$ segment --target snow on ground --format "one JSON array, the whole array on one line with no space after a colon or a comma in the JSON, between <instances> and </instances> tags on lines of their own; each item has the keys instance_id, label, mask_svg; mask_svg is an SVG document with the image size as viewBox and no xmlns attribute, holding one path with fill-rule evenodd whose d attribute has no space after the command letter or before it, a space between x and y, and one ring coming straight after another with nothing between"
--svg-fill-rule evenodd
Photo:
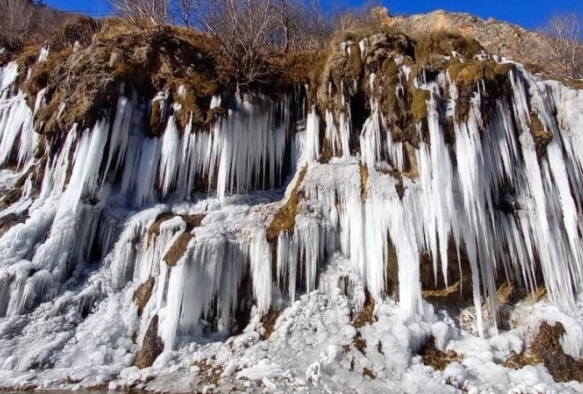
<instances>
[{"instance_id":1,"label":"snow on ground","mask_svg":"<svg viewBox=\"0 0 583 394\"><path fill-rule=\"evenodd\" d=\"M529 332L535 331L535 325L550 315L558 320L571 322L566 331L582 329L583 322L580 318L564 314L552 305L544 303L519 305L514 315L523 319L515 329L485 338L476 337L456 327L449 327L447 336L454 339L443 338L446 350L454 350L464 358L459 362L454 361L441 373L423 364L420 356L414 353L441 322L436 313L429 317L434 323L421 320L406 320L397 305L388 301L375 307L376 321L359 330L366 344L363 350L356 349L354 342L357 330L351 322L351 302L347 296L339 296L336 300L318 291L303 296L281 314L269 339L261 340L261 327L250 325L245 332L226 341L200 345L188 345L163 356L150 368L140 371L133 367L121 371L120 377L109 384L109 389L119 389L131 385L149 390L167 392L185 392L210 386L208 375L197 366L197 361L206 360L214 367L220 368L221 373L213 392L228 392L232 387L247 392L306 392L315 393L346 392L369 393L432 393L455 392L458 388L470 393L583 393L583 385L576 383L556 383L543 366L527 366L517 371L499 365L501 355L508 355L510 350L521 350ZM362 374L366 369L374 374L374 378Z\"/></svg>"}]
</instances>

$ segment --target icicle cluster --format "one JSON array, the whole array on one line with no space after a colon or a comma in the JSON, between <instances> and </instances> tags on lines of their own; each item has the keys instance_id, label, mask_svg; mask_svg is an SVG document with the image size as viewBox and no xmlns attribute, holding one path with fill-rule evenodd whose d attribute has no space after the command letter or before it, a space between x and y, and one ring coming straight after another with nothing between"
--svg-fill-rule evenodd
<instances>
[{"instance_id":1,"label":"icicle cluster","mask_svg":"<svg viewBox=\"0 0 583 394\"><path fill-rule=\"evenodd\" d=\"M241 99L206 131L194 130L192 121L181 131L171 113L160 137L146 137L143 132L144 109L137 97L120 97L113 111L87 130L72 126L57 153L51 145L41 146L33 124L33 115L43 104L44 91L39 93L32 110L14 85L18 69L13 62L0 70L0 164L12 164L17 170L0 172L1 190L12 188L19 177L26 177L20 199L0 212L0 216L19 218L0 238L0 319L34 313L46 318L72 313L82 321L89 311L107 316L116 306L130 304L138 286L155 280L140 317L131 309L132 317L122 323L124 335L137 331L141 342L154 315L159 319L158 334L167 350L209 328L225 331L231 328L236 315L253 304L258 315L266 312L281 294L293 303L298 293L315 290L320 284L319 275L330 261L344 260L350 279L377 299L386 298L389 251L394 251L398 262L399 304L408 316L422 315L420 272L421 255L429 251L436 279L440 272L448 285L448 265L463 258L469 263L480 331L482 301L485 296L495 310L496 280L500 275L533 289L539 269L553 299L569 309L583 281L580 220L583 160L582 119L583 94L557 83L540 81L518 65L510 74L513 96L497 98L493 115L487 121L482 118L480 87L471 101L467 120L453 123L454 142L446 141L443 120L455 116L457 92L446 71L428 83L422 75L415 83L417 89L429 91L426 128L416 124L418 134L427 133L409 160L416 162L416 174L405 172L406 147L392 136L390 122L373 96L369 102L370 113L361 130L353 130L348 97L337 98L344 111L310 109L293 141L291 133L294 104L291 100ZM26 349L5 365L9 369L26 369L43 357L30 353L31 333L25 332L11 340L10 349ZM291 210L293 226L281 230L270 244L265 231L295 192L298 202ZM279 195L269 192L229 200L226 196L275 187L286 175L286 169L297 169L282 203L272 201ZM542 156L537 153L532 133L534 116L553 137ZM46 346L65 350L61 363L79 360L70 334ZM32 168L43 169L42 185L35 195L32 185ZM317 162L326 144L334 157L326 164ZM170 113L164 93L157 96L160 110ZM205 199L195 192L216 191L217 200ZM409 69L400 63L399 80L409 79ZM34 158L36 151L45 152L44 162ZM207 215L193 227L193 215ZM200 179L206 179L205 190L196 190ZM370 74L371 87L382 75ZM221 106L220 97L214 97L211 107ZM502 203L512 206L510 210L499 209ZM359 291L357 305L365 302Z\"/></svg>"}]
</instances>

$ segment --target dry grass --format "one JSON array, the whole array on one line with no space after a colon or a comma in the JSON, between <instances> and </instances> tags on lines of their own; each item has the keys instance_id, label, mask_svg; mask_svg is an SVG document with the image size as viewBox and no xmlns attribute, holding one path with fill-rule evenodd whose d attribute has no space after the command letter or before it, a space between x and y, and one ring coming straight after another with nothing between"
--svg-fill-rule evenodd
<instances>
[{"instance_id":1,"label":"dry grass","mask_svg":"<svg viewBox=\"0 0 583 394\"><path fill-rule=\"evenodd\" d=\"M162 223L173 218L175 216L171 213L162 213L156 218L154 223L150 227L148 231L147 240L148 247L152 245L156 238L160 233L160 227Z\"/></svg>"},{"instance_id":2,"label":"dry grass","mask_svg":"<svg viewBox=\"0 0 583 394\"><path fill-rule=\"evenodd\" d=\"M98 20L84 16L75 16L65 23L61 28L56 30L49 40L50 49L60 51L66 48L72 47L76 42L83 47L89 46L92 42L94 35L101 30L102 22Z\"/></svg>"},{"instance_id":3,"label":"dry grass","mask_svg":"<svg viewBox=\"0 0 583 394\"><path fill-rule=\"evenodd\" d=\"M354 336L353 341L353 346L360 352L364 355L366 354L366 348L367 344L361 333L358 331L356 335Z\"/></svg>"},{"instance_id":4,"label":"dry grass","mask_svg":"<svg viewBox=\"0 0 583 394\"><path fill-rule=\"evenodd\" d=\"M102 110L110 107L116 102L121 84L125 87L125 94L130 94L132 90L149 99L157 92L168 89L176 81L181 80L192 96L184 98L185 115L179 119L183 127L191 112L196 122L206 123L209 118L209 106L212 95L223 89L220 84L217 68L212 54L214 50L207 37L180 28L166 27L146 33L121 20L111 19L99 23L87 18L81 18L66 25L55 36L55 46L51 48L47 61L33 66L31 77L24 90L29 93L29 99L33 101L39 90L46 88L47 106L37 114L37 125L43 125L41 132L56 134L68 131L74 122L83 128L90 128L103 115ZM39 44L25 48L19 56L19 62L27 67L34 63L40 50ZM152 135L159 135L166 119L161 118L155 102L150 121ZM90 46L73 53L69 44L73 40ZM67 109L61 118L57 119L58 108L64 103Z\"/></svg>"},{"instance_id":5,"label":"dry grass","mask_svg":"<svg viewBox=\"0 0 583 394\"><path fill-rule=\"evenodd\" d=\"M147 304L152 294L152 291L155 283L155 279L151 276L147 281L140 285L134 294L133 300L136 304L138 308L138 316L141 316L145 307Z\"/></svg>"},{"instance_id":6,"label":"dry grass","mask_svg":"<svg viewBox=\"0 0 583 394\"><path fill-rule=\"evenodd\" d=\"M280 315L281 315L282 311L274 309L273 307L270 307L269 312L261 318L262 325L264 329L263 339L268 340L274 331L276 322Z\"/></svg>"},{"instance_id":7,"label":"dry grass","mask_svg":"<svg viewBox=\"0 0 583 394\"><path fill-rule=\"evenodd\" d=\"M463 63L456 59L450 63L449 68L448 68L451 80L458 86L472 86L481 81L496 81L501 82L506 79L509 73L515 66L511 64L501 64L490 61L486 62L478 61L469 61Z\"/></svg>"},{"instance_id":8,"label":"dry grass","mask_svg":"<svg viewBox=\"0 0 583 394\"><path fill-rule=\"evenodd\" d=\"M289 234L293 234L295 223L295 218L298 213L298 208L300 200L299 190L307 172L307 165L300 172L296 183L287 201L274 216L272 221L266 231L266 237L269 243L276 243L280 233L285 231Z\"/></svg>"},{"instance_id":9,"label":"dry grass","mask_svg":"<svg viewBox=\"0 0 583 394\"><path fill-rule=\"evenodd\" d=\"M472 59L473 56L481 52L483 48L476 40L464 37L458 34L444 30L440 30L432 32L426 33L414 36L415 46L415 59L417 63L424 64L430 64L438 60L437 57L451 56L454 51L458 53L467 59Z\"/></svg>"},{"instance_id":10,"label":"dry grass","mask_svg":"<svg viewBox=\"0 0 583 394\"><path fill-rule=\"evenodd\" d=\"M199 374L204 378L205 382L212 384L218 385L222 374L224 369L223 365L217 365L208 360L204 360L200 361L197 361L192 364L200 368Z\"/></svg>"},{"instance_id":11,"label":"dry grass","mask_svg":"<svg viewBox=\"0 0 583 394\"><path fill-rule=\"evenodd\" d=\"M424 289L422 292L422 297L426 300L431 303L436 303L440 305L457 305L460 297L460 281L457 282L449 286L436 289Z\"/></svg>"},{"instance_id":12,"label":"dry grass","mask_svg":"<svg viewBox=\"0 0 583 394\"><path fill-rule=\"evenodd\" d=\"M511 86L509 79L509 73L516 67L511 64L500 64L490 61L486 62L476 61L470 61L462 63L455 59L449 64L448 70L451 79L458 89L459 96L456 102L456 112L455 119L458 124L467 121L470 109L470 99L478 89L477 85L481 80L486 88L481 91L480 111L485 124L489 121L493 114L497 112L497 103L500 98L505 97L510 97L512 93Z\"/></svg>"},{"instance_id":13,"label":"dry grass","mask_svg":"<svg viewBox=\"0 0 583 394\"><path fill-rule=\"evenodd\" d=\"M366 376L367 376L372 379L375 379L376 377L376 376L373 371L365 367L364 369L363 367L363 374L362 372L363 377Z\"/></svg>"},{"instance_id":14,"label":"dry grass","mask_svg":"<svg viewBox=\"0 0 583 394\"><path fill-rule=\"evenodd\" d=\"M366 201L366 200L368 196L367 185L369 174L368 168L365 164L360 164L360 169L361 191L361 198L363 202Z\"/></svg>"},{"instance_id":15,"label":"dry grass","mask_svg":"<svg viewBox=\"0 0 583 394\"><path fill-rule=\"evenodd\" d=\"M375 303L373 299L367 291L365 303L362 311L356 315L353 322L353 326L358 329L362 328L368 324L373 324L376 320L374 315Z\"/></svg>"},{"instance_id":16,"label":"dry grass","mask_svg":"<svg viewBox=\"0 0 583 394\"><path fill-rule=\"evenodd\" d=\"M178 216L186 223L186 232L191 232L195 227L200 227L206 215L175 215L170 212L160 213L148 230L147 239L147 244L149 248L153 243L160 233L160 226L166 221Z\"/></svg>"},{"instance_id":17,"label":"dry grass","mask_svg":"<svg viewBox=\"0 0 583 394\"><path fill-rule=\"evenodd\" d=\"M581 382L583 381L583 360L576 360L571 356L564 353L560 341L565 332L563 325L557 322L552 326L546 322L542 322L539 328L539 331L532 343L530 349L522 354L513 353L504 363L504 366L515 369L520 369L527 365L543 364L556 381L561 382L568 382L574 380Z\"/></svg>"},{"instance_id":18,"label":"dry grass","mask_svg":"<svg viewBox=\"0 0 583 394\"><path fill-rule=\"evenodd\" d=\"M426 343L420 353L422 357L424 364L432 367L436 370L442 371L452 362L456 361L461 362L463 358L455 352L451 350L446 352L443 352L436 348L435 344L435 340L432 336Z\"/></svg>"},{"instance_id":19,"label":"dry grass","mask_svg":"<svg viewBox=\"0 0 583 394\"><path fill-rule=\"evenodd\" d=\"M187 249L189 243L195 236L189 232L185 232L178 237L178 238L170 248L165 255L163 259L169 267L174 267L183 256Z\"/></svg>"},{"instance_id":20,"label":"dry grass","mask_svg":"<svg viewBox=\"0 0 583 394\"><path fill-rule=\"evenodd\" d=\"M533 292L529 293L526 297L527 301L533 302L537 302L543 300L548 300L549 295L547 290L545 286L538 286Z\"/></svg>"},{"instance_id":21,"label":"dry grass","mask_svg":"<svg viewBox=\"0 0 583 394\"><path fill-rule=\"evenodd\" d=\"M141 347L134 362L134 366L135 366L141 369L149 367L153 364L157 357L162 353L164 346L163 342L159 336L158 338L158 315L155 315L152 319L147 330Z\"/></svg>"},{"instance_id":22,"label":"dry grass","mask_svg":"<svg viewBox=\"0 0 583 394\"><path fill-rule=\"evenodd\" d=\"M535 143L535 148L538 156L541 157L546 154L546 149L547 145L551 142L553 138L553 134L545 128L536 113L531 112L530 117L530 122L531 126L530 131Z\"/></svg>"},{"instance_id":23,"label":"dry grass","mask_svg":"<svg viewBox=\"0 0 583 394\"><path fill-rule=\"evenodd\" d=\"M427 101L430 100L431 96L430 92L428 90L418 89L412 89L411 92L412 95L411 110L415 124L427 119L428 114L427 107Z\"/></svg>"},{"instance_id":24,"label":"dry grass","mask_svg":"<svg viewBox=\"0 0 583 394\"><path fill-rule=\"evenodd\" d=\"M186 79L180 79L172 81L173 89L176 92L181 85L184 89L184 95L174 95L174 100L181 105L181 111L176 114L176 119L179 126L184 130L191 118L195 120L197 128L203 128L209 125L219 116L224 114L224 110L220 108L209 110L211 97L218 94L221 90L221 86L212 80L212 76L207 73L201 72L194 72Z\"/></svg>"},{"instance_id":25,"label":"dry grass","mask_svg":"<svg viewBox=\"0 0 583 394\"><path fill-rule=\"evenodd\" d=\"M183 215L181 216L182 220L186 223L187 227L187 231L192 231L192 229L199 227L202 225L202 221L205 219L206 215L202 214L198 215Z\"/></svg>"},{"instance_id":26,"label":"dry grass","mask_svg":"<svg viewBox=\"0 0 583 394\"><path fill-rule=\"evenodd\" d=\"M7 191L0 199L0 210L4 209L19 200L22 194L22 192L21 187L16 187Z\"/></svg>"}]
</instances>

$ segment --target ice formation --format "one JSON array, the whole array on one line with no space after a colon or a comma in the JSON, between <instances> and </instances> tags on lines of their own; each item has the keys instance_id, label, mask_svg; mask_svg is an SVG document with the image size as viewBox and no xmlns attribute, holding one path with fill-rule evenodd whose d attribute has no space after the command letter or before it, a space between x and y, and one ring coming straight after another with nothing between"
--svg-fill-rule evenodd
<instances>
[{"instance_id":1,"label":"ice formation","mask_svg":"<svg viewBox=\"0 0 583 394\"><path fill-rule=\"evenodd\" d=\"M398 309L404 318L398 331L382 338L389 345L403 337L415 348L414 324L434 324L418 330L433 333L442 349L451 333L446 325L434 323L422 299L420 271L421 254L430 253L435 281L440 274L448 285L448 266L467 259L471 270L473 299L476 306L477 333L485 332L481 304L487 300L491 312L496 310L497 278L502 277L534 290L540 273L552 299L565 310L573 309L583 281L581 230L583 150L583 93L533 76L518 64L509 71L513 95L495 99L495 109L489 119L482 118L480 85L470 101L467 120L453 123L453 139L446 138L444 119L455 118L457 92L446 71L429 82L422 72L414 81L417 89L428 91L426 130L418 123L418 134L427 133L413 153L417 175L406 171L404 143L393 137L389 120L374 97L369 100L370 112L361 129L354 129L347 97L338 98L344 110L305 108L291 95L275 100L258 95L240 96L208 130L196 130L192 121L181 131L174 117L182 108L168 105L165 91L154 97L167 120L161 137L147 137L143 130L144 101L124 96L122 87L115 107L89 130L73 126L57 149L35 132L34 115L43 104L43 90L38 95L32 109L16 84L18 64L10 63L0 70L0 163L11 168L0 173L0 189L12 189L21 178L20 197L0 211L0 218L16 218L0 239L0 369L19 372L86 367L105 380L131 364L155 316L166 355L189 344L208 341L209 335L224 338L239 322L240 315L262 316L277 304L293 305L302 295L318 289L328 294L350 293L357 309L363 307L367 293L380 305L389 297L388 280L398 280ZM265 234L277 212L295 196L294 226L281 230L273 241ZM336 357L334 348L306 372L306 382L318 384L321 369ZM534 117L553 138L541 155L534 139ZM154 282L139 315L133 294L153 278ZM409 350L391 361L398 371L409 363ZM395 251L399 278L389 278L388 261ZM348 282L325 270L340 263ZM334 156L326 164L318 159L327 148ZM279 188L287 178L289 186L282 202ZM32 186L35 173L44 174L36 191ZM263 384L272 390L275 384L264 373ZM251 367L239 371L240 376L255 376ZM401 64L400 78L409 78L407 67ZM210 106L221 107L221 97L216 96ZM458 376L454 364L445 372ZM371 74L371 86L380 75Z\"/></svg>"}]
</instances>

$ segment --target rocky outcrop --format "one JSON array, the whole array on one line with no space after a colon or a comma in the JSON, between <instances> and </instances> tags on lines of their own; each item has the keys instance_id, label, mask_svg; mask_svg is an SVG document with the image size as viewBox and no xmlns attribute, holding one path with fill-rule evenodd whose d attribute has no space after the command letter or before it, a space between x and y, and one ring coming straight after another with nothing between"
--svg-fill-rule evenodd
<instances>
[{"instance_id":1,"label":"rocky outcrop","mask_svg":"<svg viewBox=\"0 0 583 394\"><path fill-rule=\"evenodd\" d=\"M441 30L454 32L463 35L464 37L476 39L489 53L527 64L533 65L537 68L549 72L556 72L560 71L558 63L549 59L548 54L548 39L541 34L510 23L499 21L492 18L485 20L466 13L453 13L440 10L425 14L391 17L386 21L388 25L401 29L412 35Z\"/></svg>"}]
</instances>

